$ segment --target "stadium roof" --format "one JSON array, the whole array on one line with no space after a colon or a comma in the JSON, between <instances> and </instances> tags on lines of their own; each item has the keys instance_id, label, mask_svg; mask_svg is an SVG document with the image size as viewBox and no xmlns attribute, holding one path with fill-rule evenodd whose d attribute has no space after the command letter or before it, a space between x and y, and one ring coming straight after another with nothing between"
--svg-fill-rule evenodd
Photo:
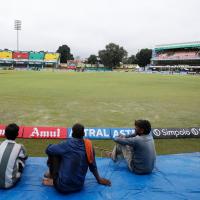
<instances>
[{"instance_id":1,"label":"stadium roof","mask_svg":"<svg viewBox=\"0 0 200 200\"><path fill-rule=\"evenodd\" d=\"M189 48L197 48L199 47L200 49L200 41L197 41L195 42L180 43L168 44L160 45L156 45L155 50L161 50L174 49Z\"/></svg>"}]
</instances>

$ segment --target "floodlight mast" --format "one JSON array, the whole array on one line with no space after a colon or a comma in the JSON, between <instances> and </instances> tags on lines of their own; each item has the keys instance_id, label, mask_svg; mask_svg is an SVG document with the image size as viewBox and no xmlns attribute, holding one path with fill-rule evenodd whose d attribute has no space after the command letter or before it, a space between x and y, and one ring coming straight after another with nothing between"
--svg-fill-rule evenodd
<instances>
[{"instance_id":1,"label":"floodlight mast","mask_svg":"<svg viewBox=\"0 0 200 200\"><path fill-rule=\"evenodd\" d=\"M17 32L17 51L19 51L19 32L18 31L21 30L21 24L22 24L21 20L15 20L14 25L14 30L16 30Z\"/></svg>"}]
</instances>

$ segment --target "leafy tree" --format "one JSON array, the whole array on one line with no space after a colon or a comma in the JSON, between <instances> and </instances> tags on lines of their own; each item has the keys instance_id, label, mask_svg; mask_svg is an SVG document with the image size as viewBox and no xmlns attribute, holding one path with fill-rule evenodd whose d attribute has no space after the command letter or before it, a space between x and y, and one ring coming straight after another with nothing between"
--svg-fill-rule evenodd
<instances>
[{"instance_id":1,"label":"leafy tree","mask_svg":"<svg viewBox=\"0 0 200 200\"><path fill-rule=\"evenodd\" d=\"M90 64L97 64L98 60L97 61L97 56L95 55L90 55L88 59L87 58L87 63Z\"/></svg>"},{"instance_id":2,"label":"leafy tree","mask_svg":"<svg viewBox=\"0 0 200 200\"><path fill-rule=\"evenodd\" d=\"M107 45L106 46L104 50L100 50L98 54L99 54L99 57L102 63L103 64L108 67L110 67L112 68L120 65L120 62L122 62L122 59L127 56L127 51L122 47L120 47L120 46L113 43L111 43Z\"/></svg>"},{"instance_id":3,"label":"leafy tree","mask_svg":"<svg viewBox=\"0 0 200 200\"><path fill-rule=\"evenodd\" d=\"M151 59L152 55L152 50L150 49L141 49L136 55L138 65L141 67L144 67L144 69L146 65L149 64L150 64Z\"/></svg>"},{"instance_id":4,"label":"leafy tree","mask_svg":"<svg viewBox=\"0 0 200 200\"><path fill-rule=\"evenodd\" d=\"M58 54L59 52L61 56L60 57L60 62L63 63L67 63L68 60L74 60L74 58L72 54L70 52L70 48L66 45L62 45L61 47L60 45L57 51Z\"/></svg>"},{"instance_id":5,"label":"leafy tree","mask_svg":"<svg viewBox=\"0 0 200 200\"><path fill-rule=\"evenodd\" d=\"M137 64L137 59L135 55L131 55L130 57L126 58L123 59L123 63L126 64Z\"/></svg>"}]
</instances>

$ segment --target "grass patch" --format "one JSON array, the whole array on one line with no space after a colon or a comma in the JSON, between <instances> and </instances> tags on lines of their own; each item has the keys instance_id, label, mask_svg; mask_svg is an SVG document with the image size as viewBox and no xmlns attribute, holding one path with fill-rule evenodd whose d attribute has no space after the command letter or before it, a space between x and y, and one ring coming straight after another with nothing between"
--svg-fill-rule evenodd
<instances>
[{"instance_id":1,"label":"grass patch","mask_svg":"<svg viewBox=\"0 0 200 200\"><path fill-rule=\"evenodd\" d=\"M200 127L200 100L200 76L168 75L128 73L113 73L109 72L97 73L54 72L10 71L6 73L0 73L0 83L1 87L0 92L0 124L6 124L14 122L20 125L59 126L70 127L77 122L83 123L87 127L132 127L134 120L144 118L150 120L154 128L159 127L163 128L172 127L173 128ZM199 151L197 143L199 139L185 139L183 140L156 140L157 152L160 154ZM36 140L23 140L29 151L29 154L33 156L43 156L43 152L47 144L55 141L45 140ZM112 149L113 142L109 141L94 141L94 144ZM96 155L100 155L98 151Z\"/></svg>"}]
</instances>

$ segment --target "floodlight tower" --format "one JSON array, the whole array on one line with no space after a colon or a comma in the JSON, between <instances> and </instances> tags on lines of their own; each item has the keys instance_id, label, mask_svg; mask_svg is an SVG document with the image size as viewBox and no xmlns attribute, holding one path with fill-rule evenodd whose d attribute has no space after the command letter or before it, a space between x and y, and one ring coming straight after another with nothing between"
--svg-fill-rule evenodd
<instances>
[{"instance_id":1,"label":"floodlight tower","mask_svg":"<svg viewBox=\"0 0 200 200\"><path fill-rule=\"evenodd\" d=\"M14 30L16 30L17 32L17 51L19 51L19 35L18 31L20 30L21 30L21 24L22 24L21 20L15 20L14 25Z\"/></svg>"}]
</instances>

